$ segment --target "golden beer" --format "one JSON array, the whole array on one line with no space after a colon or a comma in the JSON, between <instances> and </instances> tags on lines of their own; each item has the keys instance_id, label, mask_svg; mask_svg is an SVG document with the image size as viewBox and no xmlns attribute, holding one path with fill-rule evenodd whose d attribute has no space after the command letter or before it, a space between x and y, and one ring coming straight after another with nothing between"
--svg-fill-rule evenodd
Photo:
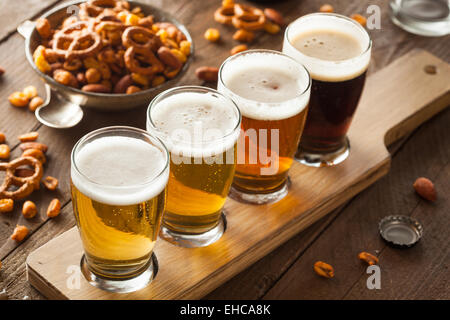
<instances>
[{"instance_id":1,"label":"golden beer","mask_svg":"<svg viewBox=\"0 0 450 320\"><path fill-rule=\"evenodd\" d=\"M310 91L310 77L305 68L294 60L276 51L264 50L249 50L228 58L221 66L219 76L218 90L235 101L242 112L242 131L238 144L238 151L236 171L231 195L238 200L258 204L277 201L284 197L287 193L287 178L304 126L307 114Z\"/></svg>"},{"instance_id":2,"label":"golden beer","mask_svg":"<svg viewBox=\"0 0 450 320\"><path fill-rule=\"evenodd\" d=\"M148 109L147 129L161 138L167 146L171 155L170 174L168 186L168 199L162 227L161 236L165 239L181 246L190 247L206 246L220 238L224 230L224 225L221 217L224 204L232 183L236 162L236 144L239 134L240 114L235 104L229 99L221 95L216 91L208 88L192 87L181 87L166 91L154 99Z\"/></svg>"},{"instance_id":3,"label":"golden beer","mask_svg":"<svg viewBox=\"0 0 450 320\"><path fill-rule=\"evenodd\" d=\"M82 265L82 272L92 285L116 292L129 292L143 287L151 281L153 269L151 256L159 232L166 201L166 188L169 172L169 155L162 143L142 130L124 127L111 127L95 131L82 138L76 145L72 153L71 186L73 209L85 253Z\"/></svg>"}]
</instances>

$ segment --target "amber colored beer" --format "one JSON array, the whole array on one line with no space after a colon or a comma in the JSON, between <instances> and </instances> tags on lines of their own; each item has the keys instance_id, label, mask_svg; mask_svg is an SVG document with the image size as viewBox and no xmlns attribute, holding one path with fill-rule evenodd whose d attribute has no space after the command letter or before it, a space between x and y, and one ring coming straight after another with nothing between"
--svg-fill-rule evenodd
<instances>
[{"instance_id":1,"label":"amber colored beer","mask_svg":"<svg viewBox=\"0 0 450 320\"><path fill-rule=\"evenodd\" d=\"M72 152L71 177L71 189L73 209L85 253L82 263L82 271L89 283L106 290L117 292L128 292L140 289L152 280L153 268L151 257L160 227L166 200L166 187L169 175L169 154L161 141L142 130L128 127L109 127L94 131L81 139L75 146Z\"/></svg>"},{"instance_id":2,"label":"amber colored beer","mask_svg":"<svg viewBox=\"0 0 450 320\"><path fill-rule=\"evenodd\" d=\"M242 131L238 144L238 161L233 186L232 196L244 201L254 203L263 203L277 201L286 195L288 173L302 133L307 114L310 89L310 81L309 74L303 66L291 58L276 51L264 50L250 50L229 58L223 63L219 75L218 90L236 101L242 113Z\"/></svg>"},{"instance_id":3,"label":"amber colored beer","mask_svg":"<svg viewBox=\"0 0 450 320\"><path fill-rule=\"evenodd\" d=\"M208 88L192 86L186 86L165 91L154 99L148 108L147 121L147 130L159 136L166 144L171 154L170 175L168 186L168 199L162 227L161 237L180 246L191 247L207 246L220 238L224 230L224 224L221 218L222 210L231 186L236 166L236 143L238 139L241 118L238 108L231 100L214 90Z\"/></svg>"},{"instance_id":4,"label":"amber colored beer","mask_svg":"<svg viewBox=\"0 0 450 320\"><path fill-rule=\"evenodd\" d=\"M289 55L306 66L311 75L312 83L309 111L297 156L302 163L313 166L332 165L340 163L348 156L349 146L346 136L363 90L366 74L370 59L371 42L368 34L358 23L346 17L334 14L317 13L304 16L293 22L287 29L283 46L283 52Z\"/></svg>"}]
</instances>

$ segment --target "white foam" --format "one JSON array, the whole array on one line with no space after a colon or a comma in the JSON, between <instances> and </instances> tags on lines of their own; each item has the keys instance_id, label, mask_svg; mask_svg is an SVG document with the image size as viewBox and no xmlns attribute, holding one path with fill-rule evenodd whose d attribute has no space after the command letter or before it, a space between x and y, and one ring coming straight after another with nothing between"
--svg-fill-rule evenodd
<instances>
[{"instance_id":1,"label":"white foam","mask_svg":"<svg viewBox=\"0 0 450 320\"><path fill-rule=\"evenodd\" d=\"M309 88L310 81L308 73L303 66L280 53L265 51L246 51L241 54L231 57L222 64L219 74L218 91L228 96L236 102L240 109L243 116L253 119L260 120L280 120L292 117L301 112L308 104L310 95ZM275 90L268 87L264 88L265 81L278 81L279 89Z\"/></svg>"},{"instance_id":2,"label":"white foam","mask_svg":"<svg viewBox=\"0 0 450 320\"><path fill-rule=\"evenodd\" d=\"M235 106L232 101L216 93L210 92L194 92L180 91L162 98L151 105L150 110L150 115L153 125L149 120L147 123L147 130L159 136L164 142L171 153L188 157L193 157L197 158L218 155L233 147L238 138L239 132L239 114Z\"/></svg>"},{"instance_id":3,"label":"white foam","mask_svg":"<svg viewBox=\"0 0 450 320\"><path fill-rule=\"evenodd\" d=\"M318 13L302 16L289 25L286 31L283 46L283 52L305 65L314 80L318 80L334 82L349 80L359 76L367 70L370 61L371 51L365 49L370 48L371 42L369 35L358 23L346 17L334 14ZM364 52L359 56L351 59L340 61L333 61L323 60L308 56L300 52L292 43L300 35L315 30L327 30L341 32L353 37L360 42Z\"/></svg>"},{"instance_id":4,"label":"white foam","mask_svg":"<svg viewBox=\"0 0 450 320\"><path fill-rule=\"evenodd\" d=\"M112 205L128 205L137 204L149 200L162 192L167 184L169 172L168 168L160 175L166 164L166 156L161 150L147 142L135 138L120 136L105 136L87 143L74 154L77 171L72 163L71 180L78 190L93 200Z\"/></svg>"}]
</instances>

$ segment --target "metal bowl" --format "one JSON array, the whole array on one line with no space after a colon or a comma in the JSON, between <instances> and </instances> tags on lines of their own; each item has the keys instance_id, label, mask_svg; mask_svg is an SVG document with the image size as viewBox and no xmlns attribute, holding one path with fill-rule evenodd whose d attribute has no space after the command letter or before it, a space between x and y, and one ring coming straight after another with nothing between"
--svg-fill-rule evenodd
<instances>
[{"instance_id":1,"label":"metal bowl","mask_svg":"<svg viewBox=\"0 0 450 320\"><path fill-rule=\"evenodd\" d=\"M140 6L146 15L151 14L155 17L155 21L162 21L172 23L184 33L188 41L191 42L191 53L183 67L177 76L156 87L147 89L133 94L112 94L85 92L75 88L63 85L57 82L51 77L41 72L36 66L33 60L33 52L42 41L33 23L29 31L25 32L25 48L27 60L35 71L52 89L56 91L65 99L71 102L87 108L91 108L103 111L121 111L148 104L152 98L161 92L176 85L188 69L194 53L194 48L192 38L185 26L178 21L170 14L154 6L136 1L129 0L131 8L136 6ZM41 18L47 18L52 26L60 25L65 18L73 14L75 5L85 2L78 0L65 3L50 10L43 14Z\"/></svg>"}]
</instances>

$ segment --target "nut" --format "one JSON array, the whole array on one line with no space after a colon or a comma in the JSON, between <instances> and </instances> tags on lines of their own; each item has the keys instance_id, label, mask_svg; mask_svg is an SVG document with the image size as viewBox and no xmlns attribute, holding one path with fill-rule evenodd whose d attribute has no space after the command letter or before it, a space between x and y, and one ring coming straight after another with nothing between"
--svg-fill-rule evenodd
<instances>
[{"instance_id":1,"label":"nut","mask_svg":"<svg viewBox=\"0 0 450 320\"><path fill-rule=\"evenodd\" d=\"M369 265L373 265L378 264L379 260L377 257L367 252L361 252L358 254L358 258L363 261L364 261Z\"/></svg>"},{"instance_id":2,"label":"nut","mask_svg":"<svg viewBox=\"0 0 450 320\"><path fill-rule=\"evenodd\" d=\"M148 86L150 82L148 77L144 75L137 73L132 73L131 76L134 82L135 83L144 86Z\"/></svg>"},{"instance_id":3,"label":"nut","mask_svg":"<svg viewBox=\"0 0 450 320\"><path fill-rule=\"evenodd\" d=\"M314 265L314 271L320 276L327 278L333 278L334 276L334 270L332 266L326 263L321 261L317 261Z\"/></svg>"},{"instance_id":4,"label":"nut","mask_svg":"<svg viewBox=\"0 0 450 320\"><path fill-rule=\"evenodd\" d=\"M37 132L28 132L30 133L23 134L18 137L18 139L22 142L29 142L37 140L39 133Z\"/></svg>"},{"instance_id":5,"label":"nut","mask_svg":"<svg viewBox=\"0 0 450 320\"><path fill-rule=\"evenodd\" d=\"M47 189L52 191L56 190L56 189L58 185L58 179L51 176L48 176L42 181L44 185Z\"/></svg>"},{"instance_id":6,"label":"nut","mask_svg":"<svg viewBox=\"0 0 450 320\"><path fill-rule=\"evenodd\" d=\"M21 241L28 235L29 231L27 227L26 226L18 225L17 225L12 235L11 234L11 239L19 242Z\"/></svg>"},{"instance_id":7,"label":"nut","mask_svg":"<svg viewBox=\"0 0 450 320\"><path fill-rule=\"evenodd\" d=\"M15 92L11 94L8 99L11 104L12 105L16 107L25 107L28 105L29 101L29 99L25 93L21 92Z\"/></svg>"},{"instance_id":8,"label":"nut","mask_svg":"<svg viewBox=\"0 0 450 320\"><path fill-rule=\"evenodd\" d=\"M8 145L4 144L0 144L0 159L5 159L3 160L9 159L10 155L10 149Z\"/></svg>"},{"instance_id":9,"label":"nut","mask_svg":"<svg viewBox=\"0 0 450 320\"><path fill-rule=\"evenodd\" d=\"M186 57L190 55L191 47L191 43L189 41L185 40L184 40L180 42L179 47L180 50Z\"/></svg>"},{"instance_id":10,"label":"nut","mask_svg":"<svg viewBox=\"0 0 450 320\"><path fill-rule=\"evenodd\" d=\"M142 91L141 90L139 87L132 85L128 87L126 91L126 94L132 94L138 92Z\"/></svg>"},{"instance_id":11,"label":"nut","mask_svg":"<svg viewBox=\"0 0 450 320\"><path fill-rule=\"evenodd\" d=\"M14 201L11 199L0 199L0 213L3 213L12 211L14 206Z\"/></svg>"},{"instance_id":12,"label":"nut","mask_svg":"<svg viewBox=\"0 0 450 320\"><path fill-rule=\"evenodd\" d=\"M329 13L333 13L334 11L334 7L329 4L325 4L321 6L319 10L320 12Z\"/></svg>"},{"instance_id":13,"label":"nut","mask_svg":"<svg viewBox=\"0 0 450 320\"><path fill-rule=\"evenodd\" d=\"M54 71L54 73L53 78L58 82L62 84L67 86L78 87L78 82L74 75L68 71L62 69L58 69Z\"/></svg>"},{"instance_id":14,"label":"nut","mask_svg":"<svg viewBox=\"0 0 450 320\"><path fill-rule=\"evenodd\" d=\"M85 77L87 81L89 84L98 83L101 79L101 74L99 70L95 68L89 68L85 73Z\"/></svg>"},{"instance_id":15,"label":"nut","mask_svg":"<svg viewBox=\"0 0 450 320\"><path fill-rule=\"evenodd\" d=\"M151 85L152 87L156 87L164 83L166 79L165 78L164 76L156 76L152 81Z\"/></svg>"},{"instance_id":16,"label":"nut","mask_svg":"<svg viewBox=\"0 0 450 320\"><path fill-rule=\"evenodd\" d=\"M239 45L238 45L232 48L230 52L231 55L238 54L236 53L242 52L248 50L248 49L247 45L243 44Z\"/></svg>"},{"instance_id":17,"label":"nut","mask_svg":"<svg viewBox=\"0 0 450 320\"><path fill-rule=\"evenodd\" d=\"M359 14L353 14L349 17L352 19L356 21L361 25L364 27L366 26L367 19L363 16Z\"/></svg>"},{"instance_id":18,"label":"nut","mask_svg":"<svg viewBox=\"0 0 450 320\"><path fill-rule=\"evenodd\" d=\"M106 93L110 93L111 91L109 87L103 84L98 84L92 83L90 84L85 85L80 89L83 91L87 92Z\"/></svg>"},{"instance_id":19,"label":"nut","mask_svg":"<svg viewBox=\"0 0 450 320\"><path fill-rule=\"evenodd\" d=\"M48 146L42 143L34 142L24 142L26 143L21 143L19 146L22 151L24 151L28 149L38 149L42 151L44 153L46 153L48 149Z\"/></svg>"},{"instance_id":20,"label":"nut","mask_svg":"<svg viewBox=\"0 0 450 320\"><path fill-rule=\"evenodd\" d=\"M429 201L436 201L437 197L437 193L433 183L428 179L424 177L420 177L414 182L413 186L416 192L423 198Z\"/></svg>"},{"instance_id":21,"label":"nut","mask_svg":"<svg viewBox=\"0 0 450 320\"><path fill-rule=\"evenodd\" d=\"M181 61L174 55L168 47L163 46L158 49L157 54L160 60L166 65L174 69L180 69L182 65Z\"/></svg>"},{"instance_id":22,"label":"nut","mask_svg":"<svg viewBox=\"0 0 450 320\"><path fill-rule=\"evenodd\" d=\"M268 21L264 25L264 30L269 33L271 34L275 34L279 32L280 32L281 29L279 25L274 23L272 23Z\"/></svg>"},{"instance_id":23,"label":"nut","mask_svg":"<svg viewBox=\"0 0 450 320\"><path fill-rule=\"evenodd\" d=\"M254 33L250 31L248 31L244 29L238 29L233 35L233 39L242 42L248 42L246 43L253 41L254 37Z\"/></svg>"},{"instance_id":24,"label":"nut","mask_svg":"<svg viewBox=\"0 0 450 320\"><path fill-rule=\"evenodd\" d=\"M133 82L131 75L125 75L118 81L114 87L114 93L126 93L127 88L134 83Z\"/></svg>"},{"instance_id":25,"label":"nut","mask_svg":"<svg viewBox=\"0 0 450 320\"><path fill-rule=\"evenodd\" d=\"M47 215L49 218L53 218L59 215L61 208L61 204L59 200L60 199L54 198L50 203L47 210Z\"/></svg>"},{"instance_id":26,"label":"nut","mask_svg":"<svg viewBox=\"0 0 450 320\"><path fill-rule=\"evenodd\" d=\"M220 38L220 33L218 29L213 28L209 28L205 31L204 36L204 38L209 41L214 42L218 41Z\"/></svg>"},{"instance_id":27,"label":"nut","mask_svg":"<svg viewBox=\"0 0 450 320\"><path fill-rule=\"evenodd\" d=\"M22 208L22 213L25 218L30 219L34 217L37 213L37 208L35 204L31 201L25 201Z\"/></svg>"},{"instance_id":28,"label":"nut","mask_svg":"<svg viewBox=\"0 0 450 320\"><path fill-rule=\"evenodd\" d=\"M27 156L32 157L38 160L41 164L45 164L46 162L46 158L43 152L39 149L26 149L22 154L22 156Z\"/></svg>"},{"instance_id":29,"label":"nut","mask_svg":"<svg viewBox=\"0 0 450 320\"><path fill-rule=\"evenodd\" d=\"M196 69L195 71L197 78L204 81L213 82L218 80L218 75L219 69L214 67L203 66Z\"/></svg>"},{"instance_id":30,"label":"nut","mask_svg":"<svg viewBox=\"0 0 450 320\"><path fill-rule=\"evenodd\" d=\"M34 112L34 111L44 103L43 99L41 97L37 96L37 97L32 98L30 102L28 107L30 111Z\"/></svg>"},{"instance_id":31,"label":"nut","mask_svg":"<svg viewBox=\"0 0 450 320\"><path fill-rule=\"evenodd\" d=\"M283 17L280 12L279 12L274 9L270 8L266 8L265 10L264 8L264 13L267 18L275 23L280 26L283 26L285 23Z\"/></svg>"},{"instance_id":32,"label":"nut","mask_svg":"<svg viewBox=\"0 0 450 320\"><path fill-rule=\"evenodd\" d=\"M31 99L37 96L38 93L36 87L32 86L28 86L24 88L22 92L29 98L27 99Z\"/></svg>"},{"instance_id":33,"label":"nut","mask_svg":"<svg viewBox=\"0 0 450 320\"><path fill-rule=\"evenodd\" d=\"M6 137L4 133L0 132L0 144L2 144L6 141Z\"/></svg>"}]
</instances>

